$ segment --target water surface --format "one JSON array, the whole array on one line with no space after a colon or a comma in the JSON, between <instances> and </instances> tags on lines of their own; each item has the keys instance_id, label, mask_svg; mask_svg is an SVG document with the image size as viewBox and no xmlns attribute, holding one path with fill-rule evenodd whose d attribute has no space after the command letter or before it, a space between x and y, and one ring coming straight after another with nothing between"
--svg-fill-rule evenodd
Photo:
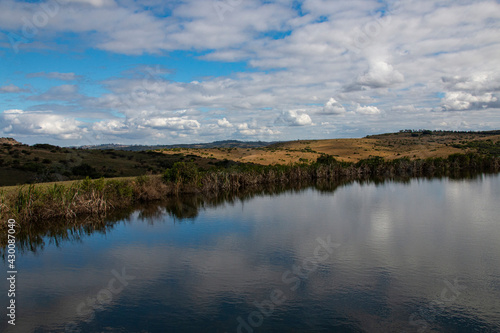
<instances>
[{"instance_id":1,"label":"water surface","mask_svg":"<svg viewBox=\"0 0 500 333\"><path fill-rule=\"evenodd\" d=\"M210 203L191 197L135 211L128 217L93 232L91 226L69 238L46 234L17 257L18 275L16 301L18 305L16 327L10 327L2 320L0 331L9 332L356 332L500 332L500 175L485 175L470 179L415 179L406 182L354 183L330 188L309 188ZM4 280L2 290L8 289Z\"/></svg>"}]
</instances>

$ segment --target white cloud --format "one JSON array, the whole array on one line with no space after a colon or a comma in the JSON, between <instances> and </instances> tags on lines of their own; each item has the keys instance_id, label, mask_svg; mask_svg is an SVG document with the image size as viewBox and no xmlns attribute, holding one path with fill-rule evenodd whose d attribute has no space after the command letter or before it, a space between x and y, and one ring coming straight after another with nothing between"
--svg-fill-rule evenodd
<instances>
[{"instance_id":1,"label":"white cloud","mask_svg":"<svg viewBox=\"0 0 500 333\"><path fill-rule=\"evenodd\" d=\"M244 136L255 137L268 137L277 135L282 133L280 131L271 129L266 127L259 127L255 124L249 126L248 123L243 123L237 125L238 132Z\"/></svg>"},{"instance_id":2,"label":"white cloud","mask_svg":"<svg viewBox=\"0 0 500 333\"><path fill-rule=\"evenodd\" d=\"M338 102L333 98L330 98L323 108L321 114L330 115L338 115L342 114L346 112L345 108Z\"/></svg>"},{"instance_id":3,"label":"white cloud","mask_svg":"<svg viewBox=\"0 0 500 333\"><path fill-rule=\"evenodd\" d=\"M150 127L156 129L166 129L179 131L200 129L201 124L196 120L192 120L185 117L155 117L157 118L137 119L132 120L140 126Z\"/></svg>"},{"instance_id":4,"label":"white cloud","mask_svg":"<svg viewBox=\"0 0 500 333\"><path fill-rule=\"evenodd\" d=\"M109 134L113 135L128 134L132 131L131 130L130 126L125 123L124 121L116 120L104 120L106 121L101 121L97 122L92 125L92 129L97 133L102 134Z\"/></svg>"},{"instance_id":5,"label":"white cloud","mask_svg":"<svg viewBox=\"0 0 500 333\"><path fill-rule=\"evenodd\" d=\"M41 65L39 73L22 74L23 82L34 78L62 80L72 84L40 90L39 79L30 85L21 85L9 78L15 85L1 87L0 92L20 92L16 87L38 87L27 96L3 95L11 108L36 100L29 108L57 110L63 106L85 118L97 119L95 133L115 133L129 139L140 137L144 140L177 132L177 138L187 134L190 142L225 138L232 124L232 135L275 133L277 124L291 126L278 139L325 135L312 123L325 124L331 121L331 115L342 114L335 121L335 135L342 136L371 134L375 131L390 131L413 126L425 128L431 117L435 125L449 120L451 110L458 110L471 127L498 126L500 79L499 53L500 4L494 1L470 0L443 3L429 0L389 2L383 18L379 14L381 3L370 0L347 2L320 0L303 0L301 14L286 1L234 1L232 9L224 13L222 22L211 1L130 1L78 0L65 5L24 47L27 51L42 48L65 52L66 46L56 45L60 37L71 35L76 47L84 49L99 49L115 53L141 55L149 52L161 55L174 50L187 50L186 56L200 66L212 66L211 61L242 61L252 71L233 72L227 76L193 77L180 82L163 78L165 71L152 77L140 72L118 74L103 67L98 77L85 74L86 78L103 81L88 84L75 73L55 73ZM0 30L22 33L23 17L31 18L40 8L40 2L4 0L0 2ZM382 122L379 117L362 117L380 114L382 109L391 121ZM0 35L0 46L9 48L8 35ZM133 62L150 66L149 60L136 57ZM470 110L483 109L481 122ZM89 90L97 98L80 95ZM247 128L238 129L238 124L247 124Z\"/></svg>"},{"instance_id":6,"label":"white cloud","mask_svg":"<svg viewBox=\"0 0 500 333\"><path fill-rule=\"evenodd\" d=\"M370 64L370 70L366 73L357 79L356 84L358 86L364 86L372 88L379 88L391 86L395 84L404 82L404 76L398 71L393 68L393 66L382 61L378 61Z\"/></svg>"},{"instance_id":7,"label":"white cloud","mask_svg":"<svg viewBox=\"0 0 500 333\"><path fill-rule=\"evenodd\" d=\"M237 126L238 130L242 131L243 130L247 130L249 128L248 123L241 123L243 124L238 124Z\"/></svg>"},{"instance_id":8,"label":"white cloud","mask_svg":"<svg viewBox=\"0 0 500 333\"><path fill-rule=\"evenodd\" d=\"M381 112L377 107L373 106L364 106L358 105L356 109L356 112L363 115L376 115L381 113Z\"/></svg>"},{"instance_id":9,"label":"white cloud","mask_svg":"<svg viewBox=\"0 0 500 333\"><path fill-rule=\"evenodd\" d=\"M218 126L224 128L230 128L234 126L225 118L222 119L219 119L217 122Z\"/></svg>"},{"instance_id":10,"label":"white cloud","mask_svg":"<svg viewBox=\"0 0 500 333\"><path fill-rule=\"evenodd\" d=\"M289 126L304 126L311 125L312 121L310 117L307 113L299 111L291 110L283 112L282 112L280 116L276 119L276 123L281 124L285 124Z\"/></svg>"},{"instance_id":11,"label":"white cloud","mask_svg":"<svg viewBox=\"0 0 500 333\"><path fill-rule=\"evenodd\" d=\"M74 118L47 112L31 112L20 110L7 110L2 113L1 122L3 127L3 131L12 135L32 135L53 136L65 140L81 138L82 134L86 132L86 130L80 127L82 123L74 119Z\"/></svg>"},{"instance_id":12,"label":"white cloud","mask_svg":"<svg viewBox=\"0 0 500 333\"><path fill-rule=\"evenodd\" d=\"M487 108L490 103L498 101L497 97L495 97L490 93L486 93L481 95L475 96L469 93L463 92L448 92L443 99L442 103L445 110L450 111L459 111L472 109L476 109Z\"/></svg>"},{"instance_id":13,"label":"white cloud","mask_svg":"<svg viewBox=\"0 0 500 333\"><path fill-rule=\"evenodd\" d=\"M110 120L104 120L94 123L91 127L92 135L98 138L103 138L114 139L112 138L143 140L147 138L154 138L158 140L170 138L182 138L197 133L201 128L201 124L197 121L186 116L178 117L152 116L146 112L141 112L141 116L133 118L114 119Z\"/></svg>"}]
</instances>

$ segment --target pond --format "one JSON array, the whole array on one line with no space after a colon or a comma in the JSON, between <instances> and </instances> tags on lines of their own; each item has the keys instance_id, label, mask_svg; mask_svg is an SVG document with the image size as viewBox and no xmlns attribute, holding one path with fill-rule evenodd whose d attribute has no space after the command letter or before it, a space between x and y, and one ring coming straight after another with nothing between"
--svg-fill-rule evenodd
<instances>
[{"instance_id":1,"label":"pond","mask_svg":"<svg viewBox=\"0 0 500 333\"><path fill-rule=\"evenodd\" d=\"M84 229L73 228L63 237L50 231L38 237L31 235L32 244L19 245L16 260L16 327L3 320L0 325L1 332L446 332L500 332L500 175L482 175L468 179L413 179L405 181L359 182L330 186L317 186L208 201L195 197L182 198L136 210L116 221L99 228L89 225ZM9 290L8 281L3 278L2 291Z\"/></svg>"}]
</instances>

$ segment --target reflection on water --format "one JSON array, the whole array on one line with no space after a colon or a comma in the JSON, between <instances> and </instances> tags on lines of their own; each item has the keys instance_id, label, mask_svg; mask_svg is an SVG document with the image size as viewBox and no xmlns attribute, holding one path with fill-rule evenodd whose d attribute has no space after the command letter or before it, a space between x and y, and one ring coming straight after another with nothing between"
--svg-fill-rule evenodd
<instances>
[{"instance_id":1,"label":"reflection on water","mask_svg":"<svg viewBox=\"0 0 500 333\"><path fill-rule=\"evenodd\" d=\"M36 252L43 249L46 244L54 244L58 246L67 241L80 241L84 238L95 233L105 234L114 228L117 224L129 222L132 215L136 213L138 219L150 224L163 220L164 215L170 216L175 223L181 223L186 220L192 220L198 216L200 209L213 208L221 205L247 201L257 197L278 195L282 193L293 193L301 191L312 186L322 192L333 193L337 187L351 183L350 180L342 183L318 182L313 185L306 183L298 183L291 186L272 186L264 187L258 190L239 191L235 193L228 192L209 195L189 195L177 197L169 197L161 202L137 205L128 209L117 210L104 216L84 216L69 222L64 219L57 219L34 225L22 226L16 236L18 242L16 246L18 252ZM0 253L1 257L5 259L5 243L2 238ZM367 180L360 182L381 183L385 180ZM409 180L397 180L402 183Z\"/></svg>"},{"instance_id":2,"label":"reflection on water","mask_svg":"<svg viewBox=\"0 0 500 333\"><path fill-rule=\"evenodd\" d=\"M278 332L286 331L305 332L489 332L500 331L500 230L499 217L500 175L489 175L463 180L435 179L337 184L319 184L309 187L263 189L260 193L243 193L205 198L194 196L170 199L158 205L149 205L122 212L103 221L92 221L69 228L57 223L49 230L38 229L27 232L19 245L18 268L18 319L15 330L4 322L0 323L0 331L15 332Z\"/></svg>"}]
</instances>

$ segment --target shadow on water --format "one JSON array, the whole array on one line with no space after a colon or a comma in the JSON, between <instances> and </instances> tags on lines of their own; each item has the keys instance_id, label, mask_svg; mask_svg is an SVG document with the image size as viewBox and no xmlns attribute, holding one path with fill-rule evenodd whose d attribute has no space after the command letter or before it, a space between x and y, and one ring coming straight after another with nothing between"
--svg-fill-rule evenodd
<instances>
[{"instance_id":1,"label":"shadow on water","mask_svg":"<svg viewBox=\"0 0 500 333\"><path fill-rule=\"evenodd\" d=\"M382 185L388 182L396 182L406 184L410 184L413 179L439 179L444 178L460 180L469 179L473 180L479 178L483 174L472 174L468 173L444 177L423 177L419 178L411 177L399 178L373 177L362 179L348 179L339 182L335 182L318 180L314 182L298 182L291 185L271 185L234 192L203 194L182 195L166 198L161 201L131 206L127 209L120 209L99 217L95 216L88 216L78 217L70 221L63 219L56 219L37 224L25 224L16 226L16 252L21 253L31 252L36 253L43 251L47 245L61 246L64 242L80 242L85 238L97 233L105 235L121 224L129 224L133 214L137 214L137 219L148 224L165 223L165 216L169 216L174 223L183 223L187 221L192 221L199 215L200 211L209 208L215 208L227 204L231 205L241 202L249 201L257 197L276 196L286 193L294 194L313 188L321 193L331 195L339 188L354 183L364 185L369 184ZM6 261L7 237L1 237L0 246L0 256Z\"/></svg>"}]
</instances>

